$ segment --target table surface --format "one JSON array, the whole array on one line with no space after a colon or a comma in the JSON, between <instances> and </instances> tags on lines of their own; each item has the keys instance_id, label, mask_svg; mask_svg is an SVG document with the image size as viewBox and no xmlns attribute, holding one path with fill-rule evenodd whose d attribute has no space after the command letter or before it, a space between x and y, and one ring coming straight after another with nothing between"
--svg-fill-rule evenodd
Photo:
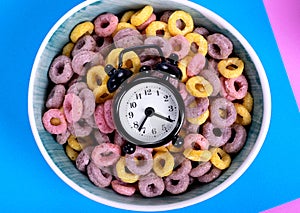
<instances>
[{"instance_id":1,"label":"table surface","mask_svg":"<svg viewBox=\"0 0 300 213\"><path fill-rule=\"evenodd\" d=\"M74 190L62 181L50 168L39 151L32 134L28 118L27 107L27 94L30 75L35 56L42 41L50 29L61 16L83 0L70 0L66 1L54 0L37 1L39 0L23 1L12 0L8 1L1 1L0 13L1 31L0 35L1 47L1 60L3 64L1 70L3 76L0 80L0 90L2 118L0 129L2 135L0 160L1 164L0 201L0 212L21 212L34 211L51 212L55 211L84 212L101 211L128 212L100 204L85 197ZM192 0L217 13L234 26L249 42L256 51L262 62L269 80L272 96L272 114L270 127L264 144L257 157L246 172L234 183L224 191L210 199L198 204L170 212L183 212L187 211L202 212L259 212L295 199L300 197L299 159L300 141L300 116L268 19L262 0L228 0L224 1L216 0Z\"/></svg>"}]
</instances>

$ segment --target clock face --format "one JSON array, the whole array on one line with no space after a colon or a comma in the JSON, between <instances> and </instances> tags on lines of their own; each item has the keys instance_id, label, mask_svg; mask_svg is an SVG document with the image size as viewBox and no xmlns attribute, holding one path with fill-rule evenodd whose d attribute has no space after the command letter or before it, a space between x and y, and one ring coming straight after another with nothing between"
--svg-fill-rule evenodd
<instances>
[{"instance_id":1,"label":"clock face","mask_svg":"<svg viewBox=\"0 0 300 213\"><path fill-rule=\"evenodd\" d=\"M170 140L171 135L177 134L178 130L181 126L182 120L181 107L179 97L175 88L171 88L159 82L152 81L150 82L146 81L138 84L134 84L122 94L117 104L117 113L115 116L121 130L120 134L130 141L138 145L149 145L158 143L164 140Z\"/></svg>"}]
</instances>

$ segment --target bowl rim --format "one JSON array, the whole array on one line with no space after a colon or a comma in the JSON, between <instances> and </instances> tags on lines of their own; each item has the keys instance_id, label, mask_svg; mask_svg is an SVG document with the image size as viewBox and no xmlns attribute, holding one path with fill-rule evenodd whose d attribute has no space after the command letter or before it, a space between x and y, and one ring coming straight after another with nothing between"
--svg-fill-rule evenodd
<instances>
[{"instance_id":1,"label":"bowl rim","mask_svg":"<svg viewBox=\"0 0 300 213\"><path fill-rule=\"evenodd\" d=\"M218 23L223 26L235 36L247 51L255 66L261 82L263 97L263 114L261 127L256 141L251 151L239 168L223 182L220 185L201 195L191 199L171 204L161 205L148 205L128 204L120 203L101 197L95 195L82 188L66 176L55 164L47 152L39 135L34 117L33 99L34 85L34 79L36 75L40 58L50 38L63 22L67 19L74 13L87 6L100 0L86 0L72 8L59 19L53 26L47 34L39 48L34 61L29 82L28 97L28 113L31 129L37 145L44 158L53 171L69 186L81 194L99 203L120 209L138 211L146 211L150 212L157 211L162 211L178 209L196 204L206 200L218 194L227 188L239 178L248 168L252 163L258 154L264 142L269 128L271 116L271 96L269 84L265 71L261 62L255 51L248 42L232 25L219 15L208 9L200 5L190 1L174 0L168 0L185 5L199 11L208 18Z\"/></svg>"}]
</instances>

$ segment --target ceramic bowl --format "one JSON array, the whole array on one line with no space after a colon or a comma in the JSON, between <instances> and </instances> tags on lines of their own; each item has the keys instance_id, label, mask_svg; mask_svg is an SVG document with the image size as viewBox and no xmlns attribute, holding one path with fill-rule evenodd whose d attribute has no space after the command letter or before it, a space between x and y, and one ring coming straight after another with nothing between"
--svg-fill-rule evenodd
<instances>
[{"instance_id":1,"label":"ceramic bowl","mask_svg":"<svg viewBox=\"0 0 300 213\"><path fill-rule=\"evenodd\" d=\"M49 165L62 180L71 187L83 195L97 202L118 208L141 211L160 211L180 208L201 202L216 195L236 181L245 171L254 160L264 142L268 130L271 111L271 105L269 85L264 69L257 55L253 49L241 34L222 18L208 9L189 1L173 0L166 0L162 5L161 0L128 0L124 1L114 0L103 0L99 1L85 1L72 9L68 12L54 25L45 38L40 47L35 59L29 84L28 105L31 128L37 144L42 154ZM211 32L220 32L230 38L234 46L234 54L238 55L246 64L244 72L248 79L249 83L249 88L254 98L254 104L252 122L250 126L246 143L244 147L240 152L233 160L231 166L216 180L208 184L192 188L185 193L175 196L165 195L163 199L159 197L149 199L139 195L135 195L131 197L124 197L107 188L102 189L97 187L90 182L87 176L77 170L72 162L68 159L62 146L55 141L52 135L45 130L41 121L48 90L47 90L49 82L47 73L51 62L69 40L69 34L75 25L86 20L92 20L98 15L105 12L110 12L117 14L132 9L138 9L148 4L152 5L156 12L167 10L174 10L179 9L189 12L194 19L196 25L205 27Z\"/></svg>"}]
</instances>

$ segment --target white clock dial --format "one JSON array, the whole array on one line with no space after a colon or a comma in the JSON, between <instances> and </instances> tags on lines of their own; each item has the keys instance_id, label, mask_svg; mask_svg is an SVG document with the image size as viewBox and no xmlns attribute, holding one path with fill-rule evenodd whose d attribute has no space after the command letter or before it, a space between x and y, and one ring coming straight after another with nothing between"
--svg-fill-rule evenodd
<instances>
[{"instance_id":1,"label":"white clock dial","mask_svg":"<svg viewBox=\"0 0 300 213\"><path fill-rule=\"evenodd\" d=\"M137 84L130 88L128 90L119 100L119 107L118 114L120 122L127 134L134 138L147 144L164 139L167 136L177 127L179 116L179 106L176 98L173 92L167 87L161 84L153 82L145 82L143 83Z\"/></svg>"}]
</instances>

